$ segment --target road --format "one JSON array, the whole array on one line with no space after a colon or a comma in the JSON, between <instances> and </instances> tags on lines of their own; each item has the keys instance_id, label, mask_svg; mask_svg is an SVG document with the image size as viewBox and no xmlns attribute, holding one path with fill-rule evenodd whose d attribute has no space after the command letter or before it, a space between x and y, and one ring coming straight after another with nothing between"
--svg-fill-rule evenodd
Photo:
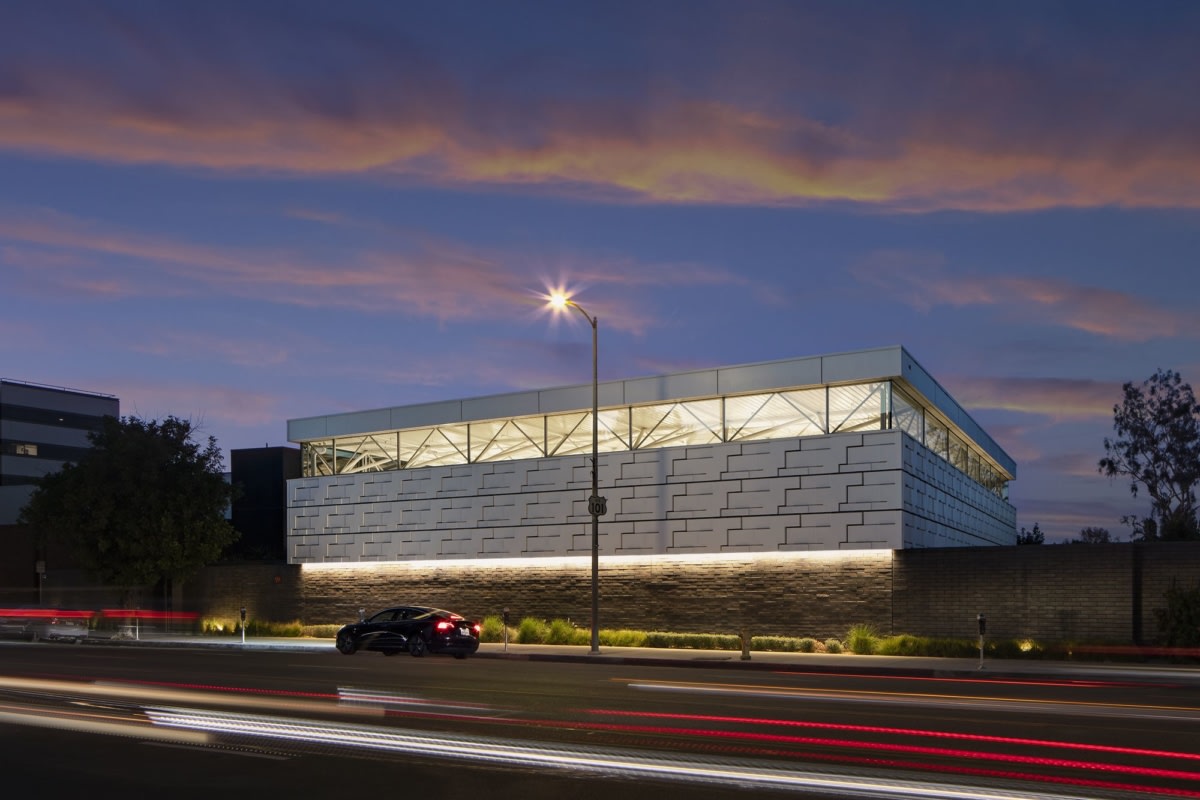
<instances>
[{"instance_id":1,"label":"road","mask_svg":"<svg viewBox=\"0 0 1200 800\"><path fill-rule=\"evenodd\" d=\"M0 642L0 770L13 781L105 796L138 796L169 789L172 797L262 797L274 791L309 797L386 791L454 798L655 798L685 790L688 798L793 797L1200 797L1200 681L1194 673L1026 674L884 672L876 674L805 670L802 665L671 664L481 658L342 656L329 649L318 652Z\"/></svg>"}]
</instances>

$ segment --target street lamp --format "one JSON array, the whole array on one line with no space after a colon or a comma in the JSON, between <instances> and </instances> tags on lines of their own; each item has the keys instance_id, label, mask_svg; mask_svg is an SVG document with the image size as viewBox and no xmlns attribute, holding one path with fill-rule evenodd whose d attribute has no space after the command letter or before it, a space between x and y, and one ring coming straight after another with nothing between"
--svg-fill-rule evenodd
<instances>
[{"instance_id":1,"label":"street lamp","mask_svg":"<svg viewBox=\"0 0 1200 800\"><path fill-rule=\"evenodd\" d=\"M592 441L591 492L588 502L588 508L592 521L591 554L591 623L590 654L599 654L599 580L598 557L599 535L599 517L606 512L605 498L599 496L598 491L598 318L589 314L585 309L562 293L555 293L550 296L550 305L556 309L574 308L582 314L592 328Z\"/></svg>"}]
</instances>

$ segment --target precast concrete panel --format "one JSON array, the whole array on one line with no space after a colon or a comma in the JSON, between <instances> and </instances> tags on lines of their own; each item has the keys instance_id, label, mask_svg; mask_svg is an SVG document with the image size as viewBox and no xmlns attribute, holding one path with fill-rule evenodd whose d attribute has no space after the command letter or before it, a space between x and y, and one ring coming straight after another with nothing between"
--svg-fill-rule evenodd
<instances>
[{"instance_id":1,"label":"precast concrete panel","mask_svg":"<svg viewBox=\"0 0 1200 800\"><path fill-rule=\"evenodd\" d=\"M610 502L600 526L601 555L787 551L1004 543L1014 538L1015 510L901 431L748 442L601 455L601 492ZM591 475L586 457L549 458L504 464L509 479L496 484L496 463L408 470L386 477L376 473L296 480L290 488L289 559L294 563L330 560L585 556L591 553L591 519L587 506ZM794 467L799 454L805 457L803 471Z\"/></svg>"}]
</instances>

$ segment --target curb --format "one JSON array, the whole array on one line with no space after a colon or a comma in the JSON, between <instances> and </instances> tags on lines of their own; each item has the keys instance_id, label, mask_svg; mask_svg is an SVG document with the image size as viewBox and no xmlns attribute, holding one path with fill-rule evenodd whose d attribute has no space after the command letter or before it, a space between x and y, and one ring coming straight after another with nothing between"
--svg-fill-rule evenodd
<instances>
[{"instance_id":1,"label":"curb","mask_svg":"<svg viewBox=\"0 0 1200 800\"><path fill-rule=\"evenodd\" d=\"M793 673L961 679L968 676L989 680L1062 680L1068 677L1135 677L1141 680L1200 680L1200 670L1193 667L1103 664L1078 664L1061 662L1029 664L1015 670L1003 661L990 661L980 665L960 663L928 664L868 663L864 661L849 661L845 663L800 662L765 651L747 657L736 651L671 651L671 655L616 653L565 652L549 649L540 652L522 651L503 651L489 647L480 649L472 658L513 661L622 665L641 667L670 667L713 669L731 669ZM186 649L194 648L250 651L336 653L332 640L251 639L185 638L104 639L90 638L84 644L95 646L127 646Z\"/></svg>"}]
</instances>

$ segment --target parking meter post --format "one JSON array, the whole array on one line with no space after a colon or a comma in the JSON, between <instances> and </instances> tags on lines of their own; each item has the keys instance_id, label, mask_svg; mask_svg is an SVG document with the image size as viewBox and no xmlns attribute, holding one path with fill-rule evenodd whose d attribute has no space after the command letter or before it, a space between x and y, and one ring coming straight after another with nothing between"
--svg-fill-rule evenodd
<instances>
[{"instance_id":1,"label":"parking meter post","mask_svg":"<svg viewBox=\"0 0 1200 800\"><path fill-rule=\"evenodd\" d=\"M984 639L986 631L986 616L980 612L977 616L979 643L979 669L983 669L984 655Z\"/></svg>"},{"instance_id":2,"label":"parking meter post","mask_svg":"<svg viewBox=\"0 0 1200 800\"><path fill-rule=\"evenodd\" d=\"M240 610L241 628L241 638L242 644L245 644L246 636L246 609L243 605Z\"/></svg>"},{"instance_id":3,"label":"parking meter post","mask_svg":"<svg viewBox=\"0 0 1200 800\"><path fill-rule=\"evenodd\" d=\"M747 629L743 629L739 635L741 640L742 653L741 654L741 660L751 660L750 647L751 637Z\"/></svg>"},{"instance_id":4,"label":"parking meter post","mask_svg":"<svg viewBox=\"0 0 1200 800\"><path fill-rule=\"evenodd\" d=\"M503 609L502 615L503 637L503 648L504 652L507 652L508 642L508 630L509 610L507 607Z\"/></svg>"}]
</instances>

